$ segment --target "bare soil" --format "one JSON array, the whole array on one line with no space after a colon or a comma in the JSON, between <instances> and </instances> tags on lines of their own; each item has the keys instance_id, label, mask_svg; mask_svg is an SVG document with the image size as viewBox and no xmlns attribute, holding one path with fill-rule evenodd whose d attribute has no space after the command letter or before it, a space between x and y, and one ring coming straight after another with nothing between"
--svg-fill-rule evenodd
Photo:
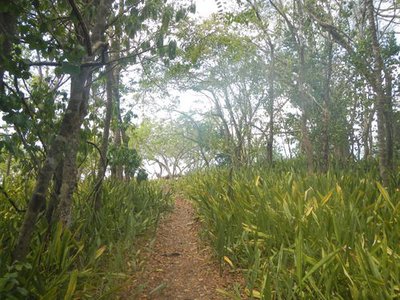
<instances>
[{"instance_id":1,"label":"bare soil","mask_svg":"<svg viewBox=\"0 0 400 300\"><path fill-rule=\"evenodd\" d=\"M199 238L200 225L195 216L195 211L190 203L182 199L176 199L174 211L161 220L156 233L154 244L148 248L144 270L137 275L130 292L125 293L125 299L183 299L188 300L227 299L219 293L216 289L229 290L235 282L240 282L240 276L227 270L221 272L218 262L212 257L210 248L205 245ZM132 292L137 289L139 285L143 288L139 295Z\"/></svg>"}]
</instances>

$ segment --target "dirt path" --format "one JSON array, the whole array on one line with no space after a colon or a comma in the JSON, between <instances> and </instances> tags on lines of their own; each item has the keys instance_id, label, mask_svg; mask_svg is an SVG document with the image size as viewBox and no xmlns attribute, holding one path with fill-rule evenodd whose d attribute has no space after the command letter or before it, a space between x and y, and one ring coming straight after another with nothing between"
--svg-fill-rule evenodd
<instances>
[{"instance_id":1,"label":"dirt path","mask_svg":"<svg viewBox=\"0 0 400 300\"><path fill-rule=\"evenodd\" d=\"M144 272L139 276L137 284L141 284L144 288L141 295L130 295L128 299L168 299L172 300L179 299L191 300L198 299L204 300L211 299L225 299L216 290L217 288L224 289L229 289L229 287L235 280L234 275L225 272L221 277L218 264L210 257L210 250L199 239L198 235L199 225L195 218L195 213L190 203L181 199L177 199L175 205L174 211L160 222L156 235L155 242L151 250L147 256L147 261Z\"/></svg>"}]
</instances>

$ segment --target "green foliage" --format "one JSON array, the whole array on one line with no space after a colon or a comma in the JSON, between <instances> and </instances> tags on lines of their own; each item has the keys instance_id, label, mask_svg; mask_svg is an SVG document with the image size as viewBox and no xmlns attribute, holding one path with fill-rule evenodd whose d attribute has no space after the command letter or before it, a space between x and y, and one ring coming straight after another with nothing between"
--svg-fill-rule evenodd
<instances>
[{"instance_id":1,"label":"green foliage","mask_svg":"<svg viewBox=\"0 0 400 300\"><path fill-rule=\"evenodd\" d=\"M169 196L162 193L160 187L151 182L142 182L141 184L105 181L102 194L104 207L94 216L92 206L87 197L91 191L92 183L86 182L79 187L79 193L76 197L74 207L74 222L70 229L65 229L59 224L47 230L45 221L41 220L38 224L38 233L32 244L32 251L25 262L10 264L10 253L16 238L19 225L22 220L21 215L16 213L2 197L0 204L0 299L84 299L104 295L124 286L124 281L129 273L134 271L138 264L137 251L134 251L136 238L157 223L161 212L165 211L169 204ZM22 200L23 194L21 190L10 194L16 199Z\"/></svg>"},{"instance_id":2,"label":"green foliage","mask_svg":"<svg viewBox=\"0 0 400 300\"><path fill-rule=\"evenodd\" d=\"M139 183L143 181L147 181L148 179L148 174L145 169L141 168L139 168L139 169L136 176L137 182Z\"/></svg>"},{"instance_id":3,"label":"green foliage","mask_svg":"<svg viewBox=\"0 0 400 300\"><path fill-rule=\"evenodd\" d=\"M399 297L400 259L400 226L400 195L397 189L384 189L372 174L364 174L355 170L351 172L329 172L325 175L307 175L297 167L279 166L270 170L239 170L231 179L226 171L220 170L194 175L187 179L187 192L197 204L200 216L206 227L205 233L211 241L221 261L225 256L245 271L248 290L260 291L262 299L351 299L391 299Z\"/></svg>"},{"instance_id":4,"label":"green foliage","mask_svg":"<svg viewBox=\"0 0 400 300\"><path fill-rule=\"evenodd\" d=\"M109 145L108 157L110 166L124 166L131 177L133 176L141 164L141 158L136 149L132 149L128 147L118 147L114 145Z\"/></svg>"}]
</instances>

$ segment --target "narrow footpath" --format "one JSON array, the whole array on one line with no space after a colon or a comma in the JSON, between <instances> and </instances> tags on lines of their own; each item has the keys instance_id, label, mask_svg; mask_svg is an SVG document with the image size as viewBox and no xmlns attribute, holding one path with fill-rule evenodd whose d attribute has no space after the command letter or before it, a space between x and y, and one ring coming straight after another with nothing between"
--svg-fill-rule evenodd
<instances>
[{"instance_id":1,"label":"narrow footpath","mask_svg":"<svg viewBox=\"0 0 400 300\"><path fill-rule=\"evenodd\" d=\"M190 203L182 199L176 199L174 211L161 220L156 234L155 241L146 257L147 261L143 273L138 276L136 284L142 285L143 289L140 295L130 295L128 299L157 299L170 300L181 299L189 300L227 299L215 290L219 289L228 290L234 283L238 281L235 275L226 271L220 275L220 269L218 264L211 256L211 251L199 238L198 234L200 224L195 218L195 212Z\"/></svg>"}]
</instances>

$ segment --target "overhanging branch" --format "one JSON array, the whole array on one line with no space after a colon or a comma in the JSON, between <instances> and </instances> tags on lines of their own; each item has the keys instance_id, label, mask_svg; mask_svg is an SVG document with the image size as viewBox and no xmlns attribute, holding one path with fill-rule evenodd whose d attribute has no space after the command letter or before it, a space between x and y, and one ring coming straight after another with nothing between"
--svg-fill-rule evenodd
<instances>
[{"instance_id":1,"label":"overhanging branch","mask_svg":"<svg viewBox=\"0 0 400 300\"><path fill-rule=\"evenodd\" d=\"M91 67L98 67L105 66L111 64L117 63L124 60L133 58L137 56L153 50L156 48L152 47L129 55L112 60L111 60L107 62L102 59L102 61L94 62L83 63L79 65L75 65L80 68ZM59 67L68 62L55 62L43 61L33 62L29 61L25 64L30 67L33 66L42 66L55 67Z\"/></svg>"}]
</instances>

